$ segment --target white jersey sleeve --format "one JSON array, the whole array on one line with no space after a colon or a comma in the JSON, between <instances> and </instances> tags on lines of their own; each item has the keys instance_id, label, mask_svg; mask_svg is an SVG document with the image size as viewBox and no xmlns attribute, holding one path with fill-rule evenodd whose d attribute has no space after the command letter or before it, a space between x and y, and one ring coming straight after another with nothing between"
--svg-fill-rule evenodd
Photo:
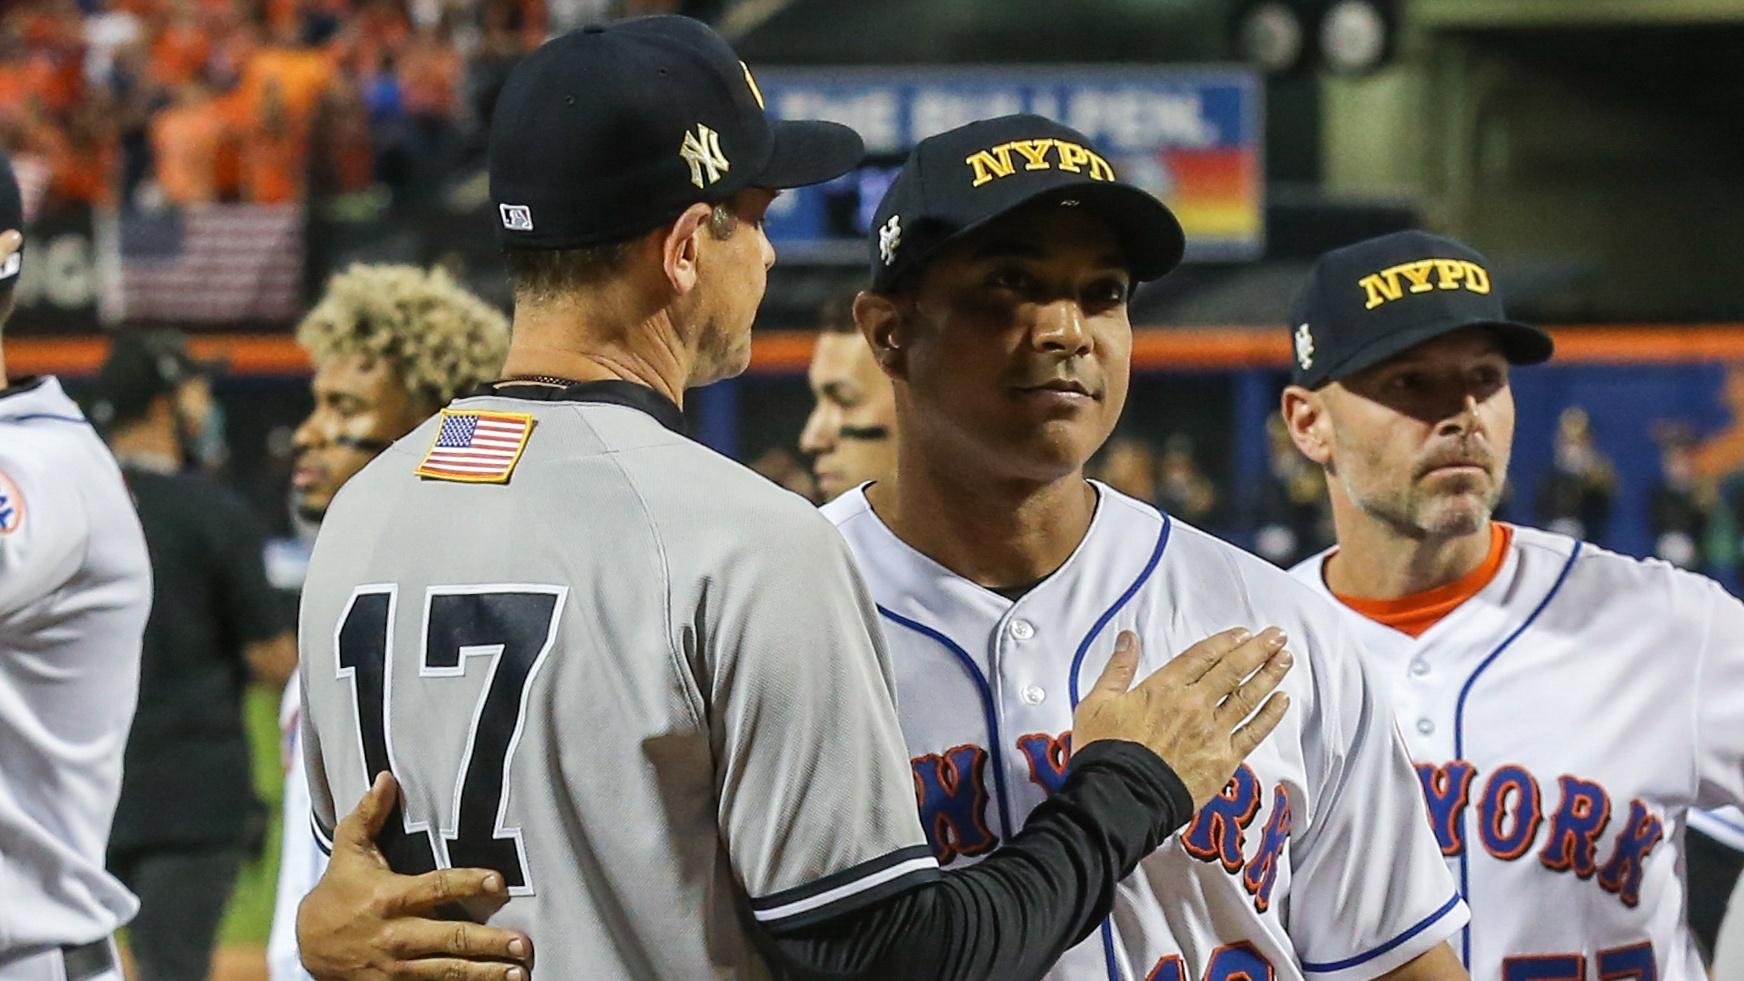
<instances>
[{"instance_id":1,"label":"white jersey sleeve","mask_svg":"<svg viewBox=\"0 0 1744 981\"><path fill-rule=\"evenodd\" d=\"M63 587L79 569L89 541L90 526L77 484L79 476L17 452L0 440L0 617L11 615Z\"/></svg>"},{"instance_id":2,"label":"white jersey sleeve","mask_svg":"<svg viewBox=\"0 0 1744 981\"><path fill-rule=\"evenodd\" d=\"M1321 978L1372 978L1404 965L1447 939L1470 918L1433 836L1425 832L1423 794L1391 709L1369 677L1358 647L1342 628L1331 635L1332 653L1314 661L1326 696L1309 709L1325 717L1303 728L1327 740L1323 745L1309 745L1309 779L1318 781L1311 794L1319 812L1309 831L1295 843L1289 929L1307 976Z\"/></svg>"},{"instance_id":3,"label":"white jersey sleeve","mask_svg":"<svg viewBox=\"0 0 1744 981\"><path fill-rule=\"evenodd\" d=\"M279 717L285 757L280 858L274 912L267 945L268 974L271 981L310 981L310 975L302 968L295 932L296 914L301 901L314 887L325 867L325 859L309 827L310 794L301 756L301 686L294 674L282 695Z\"/></svg>"},{"instance_id":4,"label":"white jersey sleeve","mask_svg":"<svg viewBox=\"0 0 1744 981\"><path fill-rule=\"evenodd\" d=\"M1744 804L1744 605L1711 580L1699 580L1705 607L1705 640L1696 663L1696 677L1691 680L1697 704L1695 742L1696 748L1697 807L1711 808Z\"/></svg>"}]
</instances>

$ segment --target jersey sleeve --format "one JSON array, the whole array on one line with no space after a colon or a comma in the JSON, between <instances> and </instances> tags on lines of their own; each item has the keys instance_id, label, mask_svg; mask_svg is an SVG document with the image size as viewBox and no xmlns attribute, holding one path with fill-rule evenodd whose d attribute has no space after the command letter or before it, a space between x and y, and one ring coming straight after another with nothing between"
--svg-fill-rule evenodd
<instances>
[{"instance_id":1,"label":"jersey sleeve","mask_svg":"<svg viewBox=\"0 0 1744 981\"><path fill-rule=\"evenodd\" d=\"M298 670L302 702L298 733L309 803L308 823L316 845L324 855L332 852L334 831L337 821L337 812L328 781L318 735L312 723L309 699L309 685L301 676L308 662L307 657L300 657ZM288 823L285 832L287 836L292 832Z\"/></svg>"},{"instance_id":2,"label":"jersey sleeve","mask_svg":"<svg viewBox=\"0 0 1744 981\"><path fill-rule=\"evenodd\" d=\"M797 929L878 901L940 873L918 823L914 789L894 704L893 683L873 604L853 568L846 544L822 517L809 511L791 527L770 529L734 563L718 604L707 603L704 660L712 676L703 684L719 775L718 821L730 858L756 918L767 930Z\"/></svg>"},{"instance_id":3,"label":"jersey sleeve","mask_svg":"<svg viewBox=\"0 0 1744 981\"><path fill-rule=\"evenodd\" d=\"M1709 809L1744 804L1744 605L1711 580L1701 581L1708 610L1707 625L1692 684L1697 706L1696 756L1697 806Z\"/></svg>"},{"instance_id":4,"label":"jersey sleeve","mask_svg":"<svg viewBox=\"0 0 1744 981\"><path fill-rule=\"evenodd\" d=\"M81 497L72 481L47 472L41 461L23 459L21 453L0 447L0 617L13 613L55 591L78 571L87 549L90 530Z\"/></svg>"},{"instance_id":5,"label":"jersey sleeve","mask_svg":"<svg viewBox=\"0 0 1744 981\"><path fill-rule=\"evenodd\" d=\"M1308 792L1314 795L1312 826L1292 843L1292 899L1287 915L1289 930L1308 978L1348 981L1378 977L1415 959L1455 934L1470 918L1426 819L1421 788L1391 710L1367 675L1357 645L1338 630L1327 654L1313 660L1317 698L1303 727L1326 742L1306 745Z\"/></svg>"}]
</instances>

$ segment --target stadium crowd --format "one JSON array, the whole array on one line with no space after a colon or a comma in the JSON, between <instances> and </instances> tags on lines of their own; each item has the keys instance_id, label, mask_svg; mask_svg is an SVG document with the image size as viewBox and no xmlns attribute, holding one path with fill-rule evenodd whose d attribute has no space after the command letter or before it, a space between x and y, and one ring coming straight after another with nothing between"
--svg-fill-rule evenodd
<instances>
[{"instance_id":1,"label":"stadium crowd","mask_svg":"<svg viewBox=\"0 0 1744 981\"><path fill-rule=\"evenodd\" d=\"M0 149L10 155L32 210L67 205L187 205L224 201L276 204L385 188L397 203L440 192L445 176L482 159L482 136L497 91L518 58L553 32L611 16L660 12L711 13L720 5L669 0L25 0L0 6Z\"/></svg>"}]
</instances>

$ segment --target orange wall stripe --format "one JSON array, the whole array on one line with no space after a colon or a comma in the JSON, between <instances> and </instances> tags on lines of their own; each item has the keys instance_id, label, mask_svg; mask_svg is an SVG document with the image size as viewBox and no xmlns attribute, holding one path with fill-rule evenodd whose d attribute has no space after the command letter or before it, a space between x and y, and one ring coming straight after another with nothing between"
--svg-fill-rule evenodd
<instances>
[{"instance_id":1,"label":"orange wall stripe","mask_svg":"<svg viewBox=\"0 0 1744 981\"><path fill-rule=\"evenodd\" d=\"M1557 363L1674 364L1744 360L1744 324L1660 326L1644 325L1555 328ZM1248 368L1284 368L1289 364L1290 346L1282 328L1154 328L1135 331L1133 362L1138 370L1226 370ZM309 372L308 358L289 335L217 335L196 336L190 343L199 358L223 357L234 374L296 375ZM20 337L5 341L6 366L10 375L51 374L78 376L94 373L107 352L108 340L101 337L53 338ZM801 331L766 331L754 336L752 372L803 373L810 358L814 335Z\"/></svg>"}]
</instances>

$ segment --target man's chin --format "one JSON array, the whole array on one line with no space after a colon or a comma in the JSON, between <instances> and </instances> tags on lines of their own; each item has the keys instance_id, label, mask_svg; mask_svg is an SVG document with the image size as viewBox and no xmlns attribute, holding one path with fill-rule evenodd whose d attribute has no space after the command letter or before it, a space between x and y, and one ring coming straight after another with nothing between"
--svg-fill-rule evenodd
<instances>
[{"instance_id":1,"label":"man's chin","mask_svg":"<svg viewBox=\"0 0 1744 981\"><path fill-rule=\"evenodd\" d=\"M1419 527L1429 535L1437 537L1456 537L1472 534L1488 528L1493 517L1494 507L1487 499L1478 495L1462 495L1458 498L1434 502L1418 521Z\"/></svg>"},{"instance_id":2,"label":"man's chin","mask_svg":"<svg viewBox=\"0 0 1744 981\"><path fill-rule=\"evenodd\" d=\"M318 503L299 499L294 505L294 509L297 515L301 520L314 524L319 524L323 521L330 501L324 499Z\"/></svg>"}]
</instances>

